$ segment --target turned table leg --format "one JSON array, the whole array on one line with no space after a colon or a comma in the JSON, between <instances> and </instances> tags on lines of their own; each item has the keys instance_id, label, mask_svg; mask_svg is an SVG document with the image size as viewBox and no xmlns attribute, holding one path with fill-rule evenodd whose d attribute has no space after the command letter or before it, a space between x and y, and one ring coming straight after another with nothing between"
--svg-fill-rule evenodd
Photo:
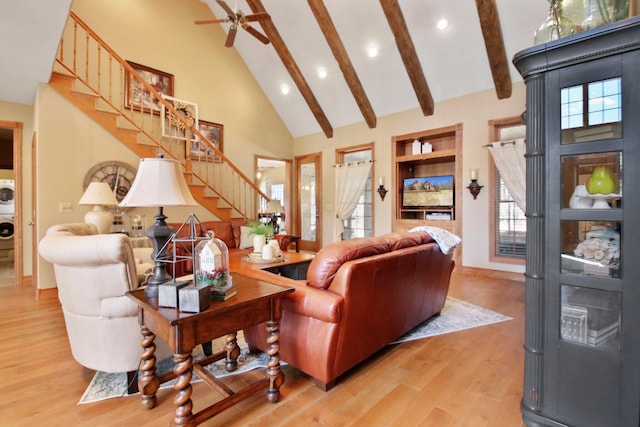
<instances>
[{"instance_id":1,"label":"turned table leg","mask_svg":"<svg viewBox=\"0 0 640 427\"><path fill-rule=\"evenodd\" d=\"M174 425L179 426L196 426L196 421L192 412L193 404L191 399L192 391L191 381L193 372L193 363L191 352L187 353L174 355L174 367L173 371L177 377L174 387L176 394L174 401L176 407L176 411L174 421Z\"/></svg>"},{"instance_id":2,"label":"turned table leg","mask_svg":"<svg viewBox=\"0 0 640 427\"><path fill-rule=\"evenodd\" d=\"M237 334L238 333L234 332L227 335L225 348L226 354L226 360L225 367L228 372L236 371L237 367L237 359L240 353L240 349L237 343Z\"/></svg>"},{"instance_id":3,"label":"turned table leg","mask_svg":"<svg viewBox=\"0 0 640 427\"><path fill-rule=\"evenodd\" d=\"M156 392L159 388L160 384L156 374L156 366L155 349L156 347L154 342L155 336L146 326L141 325L142 343L143 351L141 355L141 373L138 379L138 387L141 394L142 405L146 409L151 409L155 407L157 402Z\"/></svg>"},{"instance_id":4,"label":"turned table leg","mask_svg":"<svg viewBox=\"0 0 640 427\"><path fill-rule=\"evenodd\" d=\"M284 375L281 370L280 366L279 349L279 321L268 321L266 327L268 334L267 340L268 348L267 353L269 357L266 373L269 380L269 386L267 394L269 402L274 403L278 402L280 399L280 392L279 390L284 381Z\"/></svg>"}]
</instances>

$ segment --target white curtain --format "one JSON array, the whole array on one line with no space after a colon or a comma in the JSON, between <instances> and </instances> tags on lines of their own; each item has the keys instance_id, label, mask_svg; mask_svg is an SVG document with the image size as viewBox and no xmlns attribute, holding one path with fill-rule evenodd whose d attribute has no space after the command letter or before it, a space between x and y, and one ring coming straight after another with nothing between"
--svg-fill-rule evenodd
<instances>
[{"instance_id":1,"label":"white curtain","mask_svg":"<svg viewBox=\"0 0 640 427\"><path fill-rule=\"evenodd\" d=\"M351 217L355 209L360 196L365 188L371 168L372 162L369 161L346 164L337 164L335 167L336 220L336 236L335 241L339 241L344 230L343 221Z\"/></svg>"},{"instance_id":2,"label":"white curtain","mask_svg":"<svg viewBox=\"0 0 640 427\"><path fill-rule=\"evenodd\" d=\"M526 212L526 168L525 155L526 147L524 139L517 139L513 143L495 142L489 145L489 149L495 164L505 185L519 208Z\"/></svg>"}]
</instances>

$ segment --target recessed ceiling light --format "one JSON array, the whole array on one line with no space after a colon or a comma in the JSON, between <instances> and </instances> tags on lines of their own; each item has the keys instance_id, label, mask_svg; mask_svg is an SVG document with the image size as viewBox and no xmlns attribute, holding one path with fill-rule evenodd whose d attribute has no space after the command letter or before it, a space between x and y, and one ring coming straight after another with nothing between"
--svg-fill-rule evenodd
<instances>
[{"instance_id":1,"label":"recessed ceiling light","mask_svg":"<svg viewBox=\"0 0 640 427\"><path fill-rule=\"evenodd\" d=\"M319 69L318 67L318 75L320 79L323 79L327 77L327 70L324 68L320 67Z\"/></svg>"},{"instance_id":2,"label":"recessed ceiling light","mask_svg":"<svg viewBox=\"0 0 640 427\"><path fill-rule=\"evenodd\" d=\"M439 30L443 30L447 28L449 24L448 25L448 20L444 18L441 19L437 21L437 27Z\"/></svg>"},{"instance_id":3,"label":"recessed ceiling light","mask_svg":"<svg viewBox=\"0 0 640 427\"><path fill-rule=\"evenodd\" d=\"M290 87L286 84L283 84L281 87L281 92L283 95L287 95L290 91Z\"/></svg>"},{"instance_id":4,"label":"recessed ceiling light","mask_svg":"<svg viewBox=\"0 0 640 427\"><path fill-rule=\"evenodd\" d=\"M377 56L379 52L377 46L372 45L372 46L369 47L367 51L369 57L373 58Z\"/></svg>"}]
</instances>

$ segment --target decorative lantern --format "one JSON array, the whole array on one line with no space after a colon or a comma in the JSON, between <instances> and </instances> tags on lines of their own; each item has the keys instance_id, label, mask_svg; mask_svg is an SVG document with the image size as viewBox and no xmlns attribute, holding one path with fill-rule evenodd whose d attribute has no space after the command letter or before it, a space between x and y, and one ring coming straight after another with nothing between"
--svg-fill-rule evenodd
<instances>
[{"instance_id":1,"label":"decorative lantern","mask_svg":"<svg viewBox=\"0 0 640 427\"><path fill-rule=\"evenodd\" d=\"M196 287L208 285L212 292L225 290L231 288L232 284L232 279L229 273L229 253L226 244L221 240L215 237L213 231L207 231L209 238L198 243L194 252L194 283Z\"/></svg>"}]
</instances>

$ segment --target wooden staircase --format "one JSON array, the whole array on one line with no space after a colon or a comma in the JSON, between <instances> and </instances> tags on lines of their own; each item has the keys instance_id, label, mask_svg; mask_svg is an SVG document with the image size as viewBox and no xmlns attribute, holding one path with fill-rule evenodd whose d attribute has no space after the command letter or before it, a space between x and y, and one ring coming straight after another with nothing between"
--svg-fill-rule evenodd
<instances>
[{"instance_id":1,"label":"wooden staircase","mask_svg":"<svg viewBox=\"0 0 640 427\"><path fill-rule=\"evenodd\" d=\"M50 81L50 85L94 121L140 157L156 157L160 154L180 162L193 197L204 207L224 221L234 218L255 218L259 210L267 205L269 198L231 162L194 126L189 123L151 86L126 62L109 47L83 22L71 11L62 39ZM126 85L125 75L144 88L174 119L164 126L175 127L167 132L162 132L162 119L156 110L141 108L131 109L124 106ZM208 149L195 157L191 152L191 140L201 141ZM181 137L167 137L167 135L181 135Z\"/></svg>"}]
</instances>

